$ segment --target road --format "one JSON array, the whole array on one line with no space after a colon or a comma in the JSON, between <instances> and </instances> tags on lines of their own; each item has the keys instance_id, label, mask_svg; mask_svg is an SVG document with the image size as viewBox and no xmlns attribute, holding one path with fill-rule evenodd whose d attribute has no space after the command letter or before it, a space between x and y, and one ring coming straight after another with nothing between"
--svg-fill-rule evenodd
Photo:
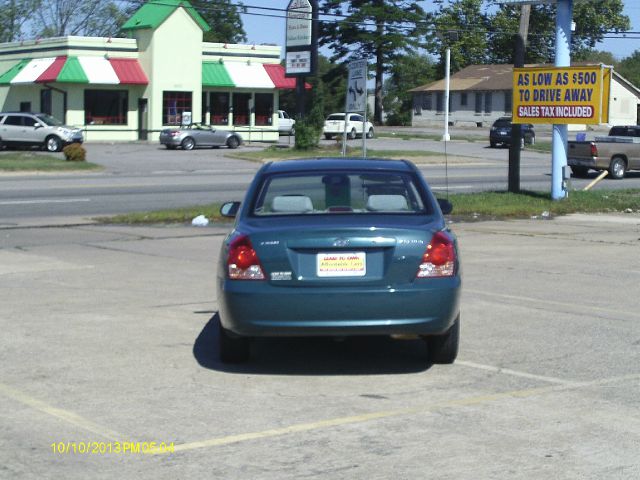
<instances>
[{"instance_id":1,"label":"road","mask_svg":"<svg viewBox=\"0 0 640 480\"><path fill-rule=\"evenodd\" d=\"M258 163L228 158L226 149L206 149L187 152L166 150L155 144L87 144L88 159L103 166L105 170L99 173L45 174L0 174L0 224L11 225L20 219L75 216L94 216L197 205L241 199L248 184L259 167ZM443 142L420 140L400 140L384 138L369 140L368 148L379 150L410 150L442 153L439 158L425 157L415 160L436 193L443 195L447 190L454 193L506 189L508 169L508 149L489 149L485 142ZM529 190L550 191L550 161L547 155L526 150L522 153L521 168L521 188ZM640 187L640 176L634 173L622 181L604 181L601 185L607 188ZM573 179L572 188L582 188L589 180ZM243 148L251 150L263 147L257 144ZM357 139L351 145L361 145ZM284 136L282 142L288 141Z\"/></svg>"}]
</instances>

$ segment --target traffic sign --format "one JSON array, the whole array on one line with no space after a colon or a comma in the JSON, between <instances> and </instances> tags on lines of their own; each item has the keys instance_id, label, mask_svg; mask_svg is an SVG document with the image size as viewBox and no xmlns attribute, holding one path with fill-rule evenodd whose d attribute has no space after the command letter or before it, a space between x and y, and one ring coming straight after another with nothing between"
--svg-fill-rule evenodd
<instances>
[{"instance_id":1,"label":"traffic sign","mask_svg":"<svg viewBox=\"0 0 640 480\"><path fill-rule=\"evenodd\" d=\"M349 72L347 89L346 112L364 112L366 108L367 94L367 60L359 60L348 63Z\"/></svg>"}]
</instances>

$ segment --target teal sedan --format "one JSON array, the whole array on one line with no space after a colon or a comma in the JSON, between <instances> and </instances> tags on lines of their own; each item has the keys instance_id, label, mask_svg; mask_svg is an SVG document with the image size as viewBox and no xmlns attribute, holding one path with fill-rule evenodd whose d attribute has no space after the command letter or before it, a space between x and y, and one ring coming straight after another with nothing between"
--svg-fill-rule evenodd
<instances>
[{"instance_id":1,"label":"teal sedan","mask_svg":"<svg viewBox=\"0 0 640 480\"><path fill-rule=\"evenodd\" d=\"M418 169L406 160L328 158L277 162L264 165L255 176L242 203L230 202L222 205L221 214L235 218L235 226L223 243L217 279L220 324L219 339L220 356L223 362L240 362L249 359L251 339L255 337L306 336L395 335L422 337L425 341L427 358L430 363L453 363L458 353L460 323L459 304L461 285L460 263L456 238L446 225L443 214L452 211L449 201L436 199Z\"/></svg>"}]
</instances>

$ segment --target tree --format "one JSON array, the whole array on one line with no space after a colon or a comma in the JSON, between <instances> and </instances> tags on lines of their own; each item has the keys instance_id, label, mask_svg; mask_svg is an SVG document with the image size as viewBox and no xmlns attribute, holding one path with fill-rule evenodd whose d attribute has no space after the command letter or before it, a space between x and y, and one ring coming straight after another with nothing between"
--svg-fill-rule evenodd
<instances>
[{"instance_id":1,"label":"tree","mask_svg":"<svg viewBox=\"0 0 640 480\"><path fill-rule=\"evenodd\" d=\"M320 44L329 47L334 53L331 60L373 59L374 65L375 87L375 100L374 121L378 124L382 123L382 100L383 76L402 53L418 46L425 29L425 13L417 2L397 0L352 0L348 2L337 0L326 0L319 10L322 14L334 16L335 20L320 23Z\"/></svg>"},{"instance_id":2,"label":"tree","mask_svg":"<svg viewBox=\"0 0 640 480\"><path fill-rule=\"evenodd\" d=\"M449 47L451 54L451 71L456 72L469 65L485 63L487 56L487 33L488 21L486 15L482 13L483 0L458 0L451 2L445 7L442 0L438 0L434 3L440 4L439 10L434 15L434 29L431 34L430 51L439 57L438 71L440 76L444 76L445 64L445 50Z\"/></svg>"},{"instance_id":3,"label":"tree","mask_svg":"<svg viewBox=\"0 0 640 480\"><path fill-rule=\"evenodd\" d=\"M34 13L37 6L38 0L0 0L0 11L2 11L0 18L0 42L10 42L22 39L24 32L24 26Z\"/></svg>"},{"instance_id":4,"label":"tree","mask_svg":"<svg viewBox=\"0 0 640 480\"><path fill-rule=\"evenodd\" d=\"M81 1L73 0L41 0L38 4L33 21L34 34L38 37L54 37L71 35L104 36L116 35L118 29L122 13L115 1L95 0L85 0Z\"/></svg>"},{"instance_id":5,"label":"tree","mask_svg":"<svg viewBox=\"0 0 640 480\"><path fill-rule=\"evenodd\" d=\"M640 50L636 50L632 55L620 61L617 68L617 72L621 74L625 78L634 84L635 86L640 87Z\"/></svg>"},{"instance_id":6,"label":"tree","mask_svg":"<svg viewBox=\"0 0 640 480\"><path fill-rule=\"evenodd\" d=\"M413 106L413 97L409 90L416 87L436 80L436 66L430 56L411 54L398 59L390 71L385 83L384 108L387 115L387 125L411 125L411 113Z\"/></svg>"},{"instance_id":7,"label":"tree","mask_svg":"<svg viewBox=\"0 0 640 480\"><path fill-rule=\"evenodd\" d=\"M573 61L584 61L590 54L597 43L602 40L607 32L613 31L618 32L628 30L630 26L629 18L623 14L623 0L601 0L597 2L574 2L573 19L576 25L576 29L572 36L571 53ZM556 5L540 5L532 5L529 25L530 25L525 62L530 63L552 63L555 59L555 31ZM503 6L489 19L490 26L489 59L494 63L511 63L513 54L513 35L518 32L520 16L520 8L512 6Z\"/></svg>"}]
</instances>

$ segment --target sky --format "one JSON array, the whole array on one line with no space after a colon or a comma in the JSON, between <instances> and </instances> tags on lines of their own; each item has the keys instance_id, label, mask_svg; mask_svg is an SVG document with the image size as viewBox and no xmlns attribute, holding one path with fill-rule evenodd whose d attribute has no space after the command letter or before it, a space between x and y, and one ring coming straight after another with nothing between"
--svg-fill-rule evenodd
<instances>
[{"instance_id":1,"label":"sky","mask_svg":"<svg viewBox=\"0 0 640 480\"><path fill-rule=\"evenodd\" d=\"M244 14L242 18L248 42L257 44L268 43L284 46L285 40L285 23L284 18L275 18L267 16ZM606 39L595 47L599 50L611 51L617 60L630 56L635 50L640 49L640 39ZM624 0L624 13L630 18L631 26L630 31L640 32L640 0ZM242 0L245 6L258 6L267 8L286 9L290 0ZM257 10L252 9L248 11L266 15L280 16L284 13L264 10ZM431 2L420 2L424 4L431 4Z\"/></svg>"}]
</instances>

